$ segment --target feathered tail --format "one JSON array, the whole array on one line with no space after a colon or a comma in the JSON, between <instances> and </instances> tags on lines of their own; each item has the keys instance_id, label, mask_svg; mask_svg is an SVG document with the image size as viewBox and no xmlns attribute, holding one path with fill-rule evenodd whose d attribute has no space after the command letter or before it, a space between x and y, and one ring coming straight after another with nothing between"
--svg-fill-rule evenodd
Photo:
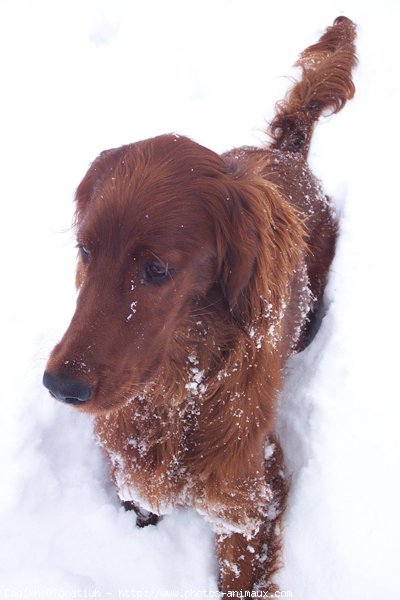
<instances>
[{"instance_id":1,"label":"feathered tail","mask_svg":"<svg viewBox=\"0 0 400 600\"><path fill-rule=\"evenodd\" d=\"M350 98L354 97L355 87L351 77L351 72L357 61L354 42L356 34L356 27L352 21L344 16L340 16L335 20L333 25L327 29L318 42L303 51L295 65L302 68L302 77L288 93L287 97L276 105L276 115L270 125L268 132L272 139L272 147L284 151L300 153L306 156L308 152L314 125L324 111L339 112Z\"/></svg>"}]
</instances>

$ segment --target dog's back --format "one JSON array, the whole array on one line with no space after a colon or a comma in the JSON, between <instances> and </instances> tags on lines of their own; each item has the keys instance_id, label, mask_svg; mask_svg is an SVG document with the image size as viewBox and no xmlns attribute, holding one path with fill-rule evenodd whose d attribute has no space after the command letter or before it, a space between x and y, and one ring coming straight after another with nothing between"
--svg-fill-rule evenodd
<instances>
[{"instance_id":1,"label":"dog's back","mask_svg":"<svg viewBox=\"0 0 400 600\"><path fill-rule=\"evenodd\" d=\"M307 159L314 127L321 115L338 113L354 95L355 87L352 78L352 71L357 62L354 44L356 28L353 22L345 17L338 17L332 26L327 29L318 42L305 49L296 63L302 70L302 77L292 88L285 99L277 103L275 116L268 129L271 141L267 148L237 148L226 153L224 157L232 170L260 171L266 179L276 185L287 201L292 204L303 221L308 243L306 261L306 268L310 293L310 303L301 335L291 350L300 351L311 341L317 330L322 315L321 310L323 294L331 264L334 256L337 234L337 226L333 205L325 194L321 185L310 170ZM299 281L300 286L305 282Z\"/></svg>"}]
</instances>

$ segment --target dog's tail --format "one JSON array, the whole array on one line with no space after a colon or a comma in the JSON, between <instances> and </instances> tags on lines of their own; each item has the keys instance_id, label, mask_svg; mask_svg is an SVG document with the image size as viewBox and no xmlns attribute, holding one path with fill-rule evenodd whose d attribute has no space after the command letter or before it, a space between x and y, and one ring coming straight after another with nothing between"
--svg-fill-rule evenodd
<instances>
[{"instance_id":1,"label":"dog's tail","mask_svg":"<svg viewBox=\"0 0 400 600\"><path fill-rule=\"evenodd\" d=\"M335 20L333 25L327 28L325 32L317 43L305 49L296 63L302 70L302 77L288 93L287 97L276 105L276 115L269 127L268 132L272 139L272 147L284 151L303 154L306 158L308 152L314 125L323 112L329 111L333 114L339 112L350 98L354 97L355 87L351 78L351 72L357 61L354 42L356 34L356 28L353 22L344 16L340 16Z\"/></svg>"}]
</instances>

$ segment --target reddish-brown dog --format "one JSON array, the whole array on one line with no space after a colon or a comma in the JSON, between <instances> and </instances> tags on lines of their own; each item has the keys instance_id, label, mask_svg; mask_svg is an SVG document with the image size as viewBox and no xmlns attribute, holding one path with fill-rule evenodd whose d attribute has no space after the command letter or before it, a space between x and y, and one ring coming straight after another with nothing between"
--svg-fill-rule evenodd
<instances>
[{"instance_id":1,"label":"reddish-brown dog","mask_svg":"<svg viewBox=\"0 0 400 600\"><path fill-rule=\"evenodd\" d=\"M76 228L79 251L77 274L78 297L76 311L67 332L51 354L43 382L54 397L95 415L97 435L111 462L112 477L125 504L138 512L138 524L153 522L172 507L191 506L207 517L215 528L221 590L272 590L271 577L278 567L280 540L279 526L287 490L280 447L274 436L274 418L283 365L290 354L303 348L311 338L334 251L337 229L330 204L305 162L314 125L323 111L338 112L355 93L350 73L356 62L354 46L355 27L346 17L339 17L315 45L305 50L297 63L302 69L302 77L279 107L269 130L273 142L265 149L241 148L220 156L182 136L166 135L103 152L90 167L76 194Z\"/></svg>"}]
</instances>

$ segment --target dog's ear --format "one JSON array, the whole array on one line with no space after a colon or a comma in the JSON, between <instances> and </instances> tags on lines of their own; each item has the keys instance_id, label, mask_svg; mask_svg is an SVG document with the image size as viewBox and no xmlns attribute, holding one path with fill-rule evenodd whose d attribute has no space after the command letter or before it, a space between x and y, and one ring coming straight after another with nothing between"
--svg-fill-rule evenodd
<instances>
[{"instance_id":1,"label":"dog's ear","mask_svg":"<svg viewBox=\"0 0 400 600\"><path fill-rule=\"evenodd\" d=\"M242 186L232 185L226 198L229 223L219 240L219 272L220 282L231 313L236 310L239 304L241 305L251 280L254 276L256 269L257 257L261 251L261 242L259 232L259 225L249 205L251 201L248 195L243 193Z\"/></svg>"},{"instance_id":2,"label":"dog's ear","mask_svg":"<svg viewBox=\"0 0 400 600\"><path fill-rule=\"evenodd\" d=\"M241 326L250 326L258 322L265 314L267 304L276 307L287 296L289 283L295 269L299 266L305 246L302 223L291 206L282 196L276 187L259 176L249 177L240 177L233 175L229 184L228 194L225 199L229 222L219 229L217 248L220 284L232 315Z\"/></svg>"}]
</instances>

